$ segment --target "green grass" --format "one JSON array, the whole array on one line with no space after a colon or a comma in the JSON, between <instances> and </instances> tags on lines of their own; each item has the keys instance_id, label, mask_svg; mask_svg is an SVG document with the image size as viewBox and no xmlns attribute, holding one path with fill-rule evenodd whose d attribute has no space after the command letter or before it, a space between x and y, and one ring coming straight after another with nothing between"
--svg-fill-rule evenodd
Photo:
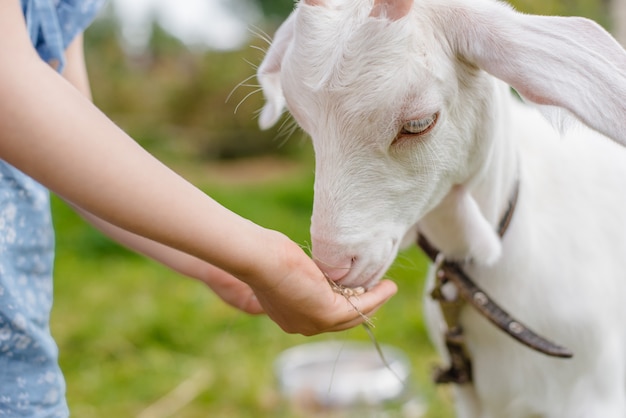
<instances>
[{"instance_id":1,"label":"green grass","mask_svg":"<svg viewBox=\"0 0 626 418\"><path fill-rule=\"evenodd\" d=\"M182 383L195 378L202 378L196 394L171 416L186 418L207 417L311 417L320 415L298 409L281 397L273 371L273 362L282 350L303 343L327 340L370 340L363 328L308 338L284 333L266 317L252 317L234 310L222 302L200 283L180 277L155 263L130 253L103 237L81 221L59 199L53 199L58 248L52 329L60 348L61 364L66 376L69 401L73 416L81 418L110 417L150 417L145 410ZM414 248L401 255L388 274L399 284L399 293L376 314L374 332L379 343L395 346L406 352L412 362L411 395L426 401L430 407L427 418L452 417L449 396L446 390L432 386L429 375L437 358L428 340L422 318L421 295L426 266L422 255ZM280 230L302 245L307 247L309 221L312 202L312 166L306 158L300 170L271 183L234 185L208 179L201 165L172 161L180 172L227 207L262 225ZM360 414L326 412L320 416L364 416ZM389 409L389 416L400 416L397 409Z\"/></svg>"}]
</instances>

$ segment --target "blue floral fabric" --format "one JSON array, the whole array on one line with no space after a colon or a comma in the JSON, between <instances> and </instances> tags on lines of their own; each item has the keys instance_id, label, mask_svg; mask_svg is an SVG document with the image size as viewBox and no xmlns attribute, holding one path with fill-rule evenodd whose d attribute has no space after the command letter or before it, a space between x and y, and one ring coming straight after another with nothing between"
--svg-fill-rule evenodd
<instances>
[{"instance_id":1,"label":"blue floral fabric","mask_svg":"<svg viewBox=\"0 0 626 418\"><path fill-rule=\"evenodd\" d=\"M47 190L33 180L7 164L0 161L0 417L66 417L68 413L64 398L65 384L57 363L57 348L50 334L48 323L52 301L52 269L54 246L54 238L49 207L49 195Z\"/></svg>"},{"instance_id":2,"label":"blue floral fabric","mask_svg":"<svg viewBox=\"0 0 626 418\"><path fill-rule=\"evenodd\" d=\"M41 58L45 61L51 63L61 72L65 62L64 51L74 38L89 25L105 0L21 0L22 6L30 37Z\"/></svg>"},{"instance_id":3,"label":"blue floral fabric","mask_svg":"<svg viewBox=\"0 0 626 418\"><path fill-rule=\"evenodd\" d=\"M54 236L50 210L49 193L47 189L7 163L0 159L0 418L64 418L70 415L65 398L65 383L58 365L58 350L49 330L49 321L52 304L52 276L54 252ZM92 21L103 0L20 0L31 39L42 59L48 62L54 60L58 71L62 70L64 62L64 49Z\"/></svg>"}]
</instances>

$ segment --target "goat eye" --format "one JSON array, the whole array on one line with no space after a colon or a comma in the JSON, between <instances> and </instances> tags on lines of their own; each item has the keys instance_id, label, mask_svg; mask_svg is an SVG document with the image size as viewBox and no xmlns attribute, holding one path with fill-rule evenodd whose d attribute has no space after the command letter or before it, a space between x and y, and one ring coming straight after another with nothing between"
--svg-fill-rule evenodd
<instances>
[{"instance_id":1,"label":"goat eye","mask_svg":"<svg viewBox=\"0 0 626 418\"><path fill-rule=\"evenodd\" d=\"M421 135L425 134L432 129L435 125L437 121L438 117L438 113L436 113L424 119L411 120L407 122L403 125L401 130L399 134L400 136Z\"/></svg>"}]
</instances>

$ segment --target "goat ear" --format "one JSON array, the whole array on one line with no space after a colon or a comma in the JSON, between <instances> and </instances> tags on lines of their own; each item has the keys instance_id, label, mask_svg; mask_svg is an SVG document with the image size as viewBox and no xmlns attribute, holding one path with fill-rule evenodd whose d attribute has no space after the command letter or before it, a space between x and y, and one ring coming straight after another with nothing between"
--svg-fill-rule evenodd
<instances>
[{"instance_id":1,"label":"goat ear","mask_svg":"<svg viewBox=\"0 0 626 418\"><path fill-rule=\"evenodd\" d=\"M257 78L260 84L266 102L261 111L259 118L259 125L261 129L267 129L274 125L279 119L283 112L285 107L285 100L282 89L280 78L280 72L284 55L293 38L295 14L295 11L289 17L277 30L272 43L262 62L257 71Z\"/></svg>"},{"instance_id":2,"label":"goat ear","mask_svg":"<svg viewBox=\"0 0 626 418\"><path fill-rule=\"evenodd\" d=\"M375 0L373 8L370 13L370 17L383 18L387 18L391 20L397 20L407 15L412 7L414 0Z\"/></svg>"},{"instance_id":3,"label":"goat ear","mask_svg":"<svg viewBox=\"0 0 626 418\"><path fill-rule=\"evenodd\" d=\"M555 17L524 15L501 3L493 2L476 2L471 5L457 8L449 16L444 26L453 33L451 40L453 47L464 58L511 85L526 99L538 104L557 106L567 109L585 124L626 146L626 51L603 29L593 21L577 17Z\"/></svg>"}]
</instances>

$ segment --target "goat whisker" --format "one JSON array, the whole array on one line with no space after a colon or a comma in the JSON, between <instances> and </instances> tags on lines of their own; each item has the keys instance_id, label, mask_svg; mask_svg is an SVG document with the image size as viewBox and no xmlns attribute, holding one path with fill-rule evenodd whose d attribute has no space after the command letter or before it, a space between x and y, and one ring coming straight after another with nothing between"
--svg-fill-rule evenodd
<instances>
[{"instance_id":1,"label":"goat whisker","mask_svg":"<svg viewBox=\"0 0 626 418\"><path fill-rule=\"evenodd\" d=\"M271 45L272 41L272 36L269 35L269 34L259 27L255 25L251 25L248 27L248 31L257 38L265 42L269 45Z\"/></svg>"},{"instance_id":2,"label":"goat whisker","mask_svg":"<svg viewBox=\"0 0 626 418\"><path fill-rule=\"evenodd\" d=\"M259 66L260 65L256 64L245 58L242 60L252 67L255 71L258 70ZM253 76L256 76L256 74L253 74Z\"/></svg>"},{"instance_id":3,"label":"goat whisker","mask_svg":"<svg viewBox=\"0 0 626 418\"><path fill-rule=\"evenodd\" d=\"M253 74L247 77L236 85L231 91L228 95L226 99L225 98L225 103L229 103L228 102L236 90L241 87L245 86L248 81L252 79L257 75L255 74Z\"/></svg>"},{"instance_id":4,"label":"goat whisker","mask_svg":"<svg viewBox=\"0 0 626 418\"><path fill-rule=\"evenodd\" d=\"M250 48L253 49L254 49L264 54L268 52L267 51L265 48L255 45L250 45ZM256 67L258 67L257 65Z\"/></svg>"},{"instance_id":5,"label":"goat whisker","mask_svg":"<svg viewBox=\"0 0 626 418\"><path fill-rule=\"evenodd\" d=\"M245 101L247 99L251 96L263 90L260 88L258 88L248 93L237 105L234 110L234 113L238 113L237 112L239 108Z\"/></svg>"},{"instance_id":6,"label":"goat whisker","mask_svg":"<svg viewBox=\"0 0 626 418\"><path fill-rule=\"evenodd\" d=\"M299 128L299 126L295 120L289 115L282 123L278 130L279 137L283 137L285 139L278 146L283 146L289 139Z\"/></svg>"}]
</instances>

